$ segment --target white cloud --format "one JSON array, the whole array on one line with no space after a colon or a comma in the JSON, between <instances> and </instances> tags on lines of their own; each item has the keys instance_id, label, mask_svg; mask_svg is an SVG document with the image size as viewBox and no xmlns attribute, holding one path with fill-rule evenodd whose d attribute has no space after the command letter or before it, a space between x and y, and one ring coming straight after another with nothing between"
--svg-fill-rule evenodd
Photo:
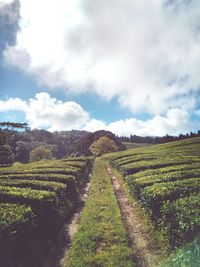
<instances>
[{"instance_id":1,"label":"white cloud","mask_svg":"<svg viewBox=\"0 0 200 267\"><path fill-rule=\"evenodd\" d=\"M31 98L26 101L19 98L12 98L5 100L0 100L0 112L19 111L23 112L28 123L31 128L35 128L46 129L50 131L72 130L72 129L93 131L92 132L103 129L111 131L116 134L119 135L129 136L130 134L134 134L142 136L162 136L167 134L176 135L183 133L191 132L191 129L197 131L200 127L200 122L192 121L190 115L187 111L178 108L169 110L165 116L156 115L147 121L134 118L130 118L109 123L104 121L98 120L90 116L88 112L75 102L64 102L52 97L47 93L42 92L36 94L34 98ZM196 111L197 116L200 111Z\"/></svg>"},{"instance_id":2,"label":"white cloud","mask_svg":"<svg viewBox=\"0 0 200 267\"><path fill-rule=\"evenodd\" d=\"M84 126L84 130L86 130L92 132L100 130L108 128L107 127L107 126L106 122L104 122L100 120L94 119L90 119L89 122L88 120Z\"/></svg>"},{"instance_id":3,"label":"white cloud","mask_svg":"<svg viewBox=\"0 0 200 267\"><path fill-rule=\"evenodd\" d=\"M0 112L15 111L21 111L26 112L27 108L27 106L26 102L22 100L19 98L11 98L7 100L0 100Z\"/></svg>"},{"instance_id":4,"label":"white cloud","mask_svg":"<svg viewBox=\"0 0 200 267\"><path fill-rule=\"evenodd\" d=\"M48 129L49 131L79 129L84 125L89 118L89 116L87 112L83 110L81 106L74 102L64 102L60 101L55 98L51 98L49 94L42 92L37 94L36 94L35 98L32 98L27 101L24 101L18 98L5 100L0 100L0 112L15 111L22 111L25 115L27 121L31 128L37 128Z\"/></svg>"},{"instance_id":5,"label":"white cloud","mask_svg":"<svg viewBox=\"0 0 200 267\"><path fill-rule=\"evenodd\" d=\"M0 0L0 7L8 4L10 4L15 0Z\"/></svg>"},{"instance_id":6,"label":"white cloud","mask_svg":"<svg viewBox=\"0 0 200 267\"><path fill-rule=\"evenodd\" d=\"M10 63L37 77L39 82L50 87L63 87L76 93L80 93L89 89L105 99L116 97L121 105L128 108L134 112L145 111L154 114L160 114L170 109L179 108L189 110L195 108L196 100L195 95L200 87L199 71L200 67L200 25L199 21L200 13L200 0L183 1L151 0L136 1L128 0L104 0L100 1L88 0L59 1L53 0L20 0L21 8L20 30L17 34L17 40L16 45L7 47L4 53L5 60Z\"/></svg>"},{"instance_id":7,"label":"white cloud","mask_svg":"<svg viewBox=\"0 0 200 267\"><path fill-rule=\"evenodd\" d=\"M196 130L200 128L200 123L192 121L188 112L180 109L172 109L168 111L166 116L161 116L157 115L152 118L145 121L134 118L130 118L123 120L116 121L111 123L103 123L102 121L92 120L86 124L84 129L87 130L92 131L101 129L105 129L110 131L118 135L123 136L127 136L135 134L141 136L163 136L167 134L174 135L178 135L181 133L187 133L191 131L191 129Z\"/></svg>"},{"instance_id":8,"label":"white cloud","mask_svg":"<svg viewBox=\"0 0 200 267\"><path fill-rule=\"evenodd\" d=\"M46 128L51 131L59 130L63 130L80 129L85 123L88 120L89 116L87 112L83 110L81 106L74 102L63 102L51 97L46 93L37 93L35 99L30 99L28 105L28 110L26 114L26 118L32 127L33 128Z\"/></svg>"},{"instance_id":9,"label":"white cloud","mask_svg":"<svg viewBox=\"0 0 200 267\"><path fill-rule=\"evenodd\" d=\"M1 42L6 38L8 43L13 45L14 44L14 40L13 40L12 44L10 39L12 39L11 36L15 39L15 36L18 29L19 31L18 25L19 17L19 13L20 5L18 1L19 0L0 0L0 30Z\"/></svg>"}]
</instances>

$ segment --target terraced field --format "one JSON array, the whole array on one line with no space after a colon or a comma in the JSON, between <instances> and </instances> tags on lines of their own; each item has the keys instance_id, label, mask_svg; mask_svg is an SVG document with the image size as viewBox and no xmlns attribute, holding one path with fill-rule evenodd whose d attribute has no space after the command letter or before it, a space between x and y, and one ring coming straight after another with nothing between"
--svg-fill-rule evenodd
<instances>
[{"instance_id":1,"label":"terraced field","mask_svg":"<svg viewBox=\"0 0 200 267\"><path fill-rule=\"evenodd\" d=\"M105 157L109 160L112 166L118 169L122 174L131 192L136 195L139 201L151 216L155 225L161 227L167 231L169 241L172 246L182 244L186 242L199 233L200 229L200 137L165 144L134 149L118 153L113 153Z\"/></svg>"},{"instance_id":2,"label":"terraced field","mask_svg":"<svg viewBox=\"0 0 200 267\"><path fill-rule=\"evenodd\" d=\"M37 163L33 163L5 168L0 168L0 258L1 266L41 266L44 257L46 252L55 238L62 223L72 211L78 199L79 191L86 181L91 167L90 159L84 158L69 158L61 160L47 161Z\"/></svg>"},{"instance_id":3,"label":"terraced field","mask_svg":"<svg viewBox=\"0 0 200 267\"><path fill-rule=\"evenodd\" d=\"M156 228L164 230L172 248L186 244L200 234L200 138L192 138L187 140L152 146L138 148L121 152L111 153L95 159L92 175L90 191L84 207L80 209L73 236L67 246L62 247L65 251L65 256L61 253L59 259L55 259L56 265L52 264L53 267L61 267L125 266L136 266L151 267L155 266L163 260L163 255L160 251L159 246L151 238L149 230L144 227L147 212ZM54 160L0 168L0 265L4 267L39 267L54 257L56 248L53 244L62 231L59 231L74 209L91 170L91 158L67 158L62 160ZM199 238L196 241L184 247L169 259L166 266L177 266L193 267L190 262L199 262ZM123 180L128 187L130 193L125 189ZM107 165L108 160L113 168ZM186 261L190 264L181 265ZM135 197L130 200L130 194Z\"/></svg>"}]
</instances>

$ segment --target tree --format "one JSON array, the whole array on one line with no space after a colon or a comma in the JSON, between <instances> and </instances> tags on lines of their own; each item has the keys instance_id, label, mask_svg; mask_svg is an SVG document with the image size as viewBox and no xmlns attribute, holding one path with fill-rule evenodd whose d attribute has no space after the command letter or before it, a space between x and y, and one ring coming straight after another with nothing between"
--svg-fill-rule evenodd
<instances>
[{"instance_id":1,"label":"tree","mask_svg":"<svg viewBox=\"0 0 200 267\"><path fill-rule=\"evenodd\" d=\"M116 145L118 149L118 150L122 150L125 149L125 148L122 143L120 139L111 132L109 131L104 130L100 130L93 133L88 133L81 138L77 147L77 151L81 154L83 155L90 156L91 154L90 146L96 141L102 137L106 137L113 141Z\"/></svg>"},{"instance_id":2,"label":"tree","mask_svg":"<svg viewBox=\"0 0 200 267\"><path fill-rule=\"evenodd\" d=\"M46 159L50 159L52 158L52 154L51 150L47 148L44 146L39 146L31 150L30 155L30 161L33 162L42 160Z\"/></svg>"},{"instance_id":3,"label":"tree","mask_svg":"<svg viewBox=\"0 0 200 267\"><path fill-rule=\"evenodd\" d=\"M1 145L0 148L0 165L3 166L8 166L12 165L12 164L14 160L14 156L12 152L11 147L8 145Z\"/></svg>"},{"instance_id":4,"label":"tree","mask_svg":"<svg viewBox=\"0 0 200 267\"><path fill-rule=\"evenodd\" d=\"M16 153L15 160L20 162L23 163L27 163L29 160L29 156L31 148L30 147L30 143L22 141L17 141L16 144Z\"/></svg>"},{"instance_id":5,"label":"tree","mask_svg":"<svg viewBox=\"0 0 200 267\"><path fill-rule=\"evenodd\" d=\"M15 129L27 129L27 127L28 127L26 123L22 123L4 122L0 122L0 165L10 165L13 163L14 159L14 158L10 144L12 138L15 132Z\"/></svg>"},{"instance_id":6,"label":"tree","mask_svg":"<svg viewBox=\"0 0 200 267\"><path fill-rule=\"evenodd\" d=\"M104 137L100 137L97 141L94 141L90 146L90 148L89 148L93 155L98 156L100 156L106 153L111 152L117 151L118 149L114 141L109 138L105 136L102 136Z\"/></svg>"},{"instance_id":7,"label":"tree","mask_svg":"<svg viewBox=\"0 0 200 267\"><path fill-rule=\"evenodd\" d=\"M6 122L0 122L0 127L3 128L11 130L13 130L17 128L18 129L28 129L28 124L26 123L22 123Z\"/></svg>"}]
</instances>

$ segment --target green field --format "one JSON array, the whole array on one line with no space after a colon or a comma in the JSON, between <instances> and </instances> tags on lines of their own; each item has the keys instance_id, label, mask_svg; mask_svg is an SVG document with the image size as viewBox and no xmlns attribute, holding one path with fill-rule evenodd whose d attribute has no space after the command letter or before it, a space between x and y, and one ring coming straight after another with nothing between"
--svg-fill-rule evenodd
<instances>
[{"instance_id":1,"label":"green field","mask_svg":"<svg viewBox=\"0 0 200 267\"><path fill-rule=\"evenodd\" d=\"M0 168L0 258L2 266L41 266L44 257L47 252L50 245L55 239L61 226L73 210L78 200L79 195L79 191L83 186L88 178L89 171L91 166L90 159L84 158L69 158L61 160L42 161L35 163L16 165L12 167Z\"/></svg>"},{"instance_id":2,"label":"green field","mask_svg":"<svg viewBox=\"0 0 200 267\"><path fill-rule=\"evenodd\" d=\"M138 200L150 215L156 227L160 227L166 231L169 240L172 247L183 244L191 240L200 231L200 137L158 145L133 149L122 152L114 153L106 155L106 159L108 159L112 166L119 170L123 175L124 179L128 185L130 192L136 196Z\"/></svg>"},{"instance_id":3,"label":"green field","mask_svg":"<svg viewBox=\"0 0 200 267\"><path fill-rule=\"evenodd\" d=\"M109 161L115 172L122 175L121 183L126 185L129 191L125 193L137 201L138 209L150 218L152 229L163 233L169 245L168 251L175 252L172 256L163 262L161 266L177 266L192 267L193 263L197 263L200 256L199 236L200 230L200 137L158 145L140 147L120 152L110 153L96 159L94 163L91 184L91 188L78 224L78 228L66 257L62 259L63 267L124 266L137 266L138 262L134 255L134 246L130 246L130 238L119 205L119 201L116 197L105 163ZM0 167L0 265L7 267L31 267L42 266L49 249L52 248L62 226L66 220L73 212L76 205L79 200L80 192L85 185L92 167L92 159L85 157L67 158L60 160L52 160L26 164L15 164L11 167Z\"/></svg>"},{"instance_id":4,"label":"green field","mask_svg":"<svg viewBox=\"0 0 200 267\"><path fill-rule=\"evenodd\" d=\"M124 146L125 146L127 150L138 148L144 147L152 145L153 144L145 143L136 143L126 142L122 142Z\"/></svg>"}]
</instances>

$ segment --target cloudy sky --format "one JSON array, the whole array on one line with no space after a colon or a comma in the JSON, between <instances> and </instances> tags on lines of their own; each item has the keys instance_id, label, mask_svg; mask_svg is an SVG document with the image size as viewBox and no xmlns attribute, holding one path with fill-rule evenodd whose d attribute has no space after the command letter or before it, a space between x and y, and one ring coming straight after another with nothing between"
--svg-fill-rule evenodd
<instances>
[{"instance_id":1,"label":"cloudy sky","mask_svg":"<svg viewBox=\"0 0 200 267\"><path fill-rule=\"evenodd\" d=\"M58 0L0 0L0 121L15 121L28 122L31 128L43 128L51 131L60 130L82 129L93 131L101 129L106 129L120 135L159 135L185 133L200 130L200 0Z\"/></svg>"}]
</instances>

